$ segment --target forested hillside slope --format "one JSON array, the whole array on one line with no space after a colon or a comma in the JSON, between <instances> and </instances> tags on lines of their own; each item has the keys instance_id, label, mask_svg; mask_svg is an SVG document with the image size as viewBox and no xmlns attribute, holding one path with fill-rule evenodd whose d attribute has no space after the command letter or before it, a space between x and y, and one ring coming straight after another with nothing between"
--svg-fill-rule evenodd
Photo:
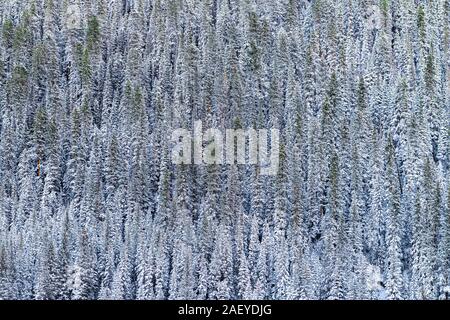
<instances>
[{"instance_id":1,"label":"forested hillside slope","mask_svg":"<svg viewBox=\"0 0 450 320\"><path fill-rule=\"evenodd\" d=\"M450 295L450 218L449 159L450 137L450 0L27 0L1 0L0 13L0 299L444 299ZM277 176L261 175L257 165L175 165L172 161L172 131L178 128L192 129L196 120L202 120L204 128L235 129L239 128L278 129L280 133L280 164Z\"/></svg>"}]
</instances>

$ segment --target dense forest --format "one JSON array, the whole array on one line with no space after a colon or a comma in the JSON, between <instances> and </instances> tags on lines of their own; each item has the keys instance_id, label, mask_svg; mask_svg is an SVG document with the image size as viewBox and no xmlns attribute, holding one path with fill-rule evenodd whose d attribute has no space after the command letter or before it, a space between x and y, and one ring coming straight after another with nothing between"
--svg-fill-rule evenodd
<instances>
[{"instance_id":1,"label":"dense forest","mask_svg":"<svg viewBox=\"0 0 450 320\"><path fill-rule=\"evenodd\" d=\"M2 0L0 4L0 299L423 299L450 299L450 0ZM172 133L177 127L192 130L195 122L201 120L205 128L233 129L244 128L265 129L276 128L280 133L279 169L276 175L262 175L258 165L173 164L171 156L173 146Z\"/></svg>"}]
</instances>

